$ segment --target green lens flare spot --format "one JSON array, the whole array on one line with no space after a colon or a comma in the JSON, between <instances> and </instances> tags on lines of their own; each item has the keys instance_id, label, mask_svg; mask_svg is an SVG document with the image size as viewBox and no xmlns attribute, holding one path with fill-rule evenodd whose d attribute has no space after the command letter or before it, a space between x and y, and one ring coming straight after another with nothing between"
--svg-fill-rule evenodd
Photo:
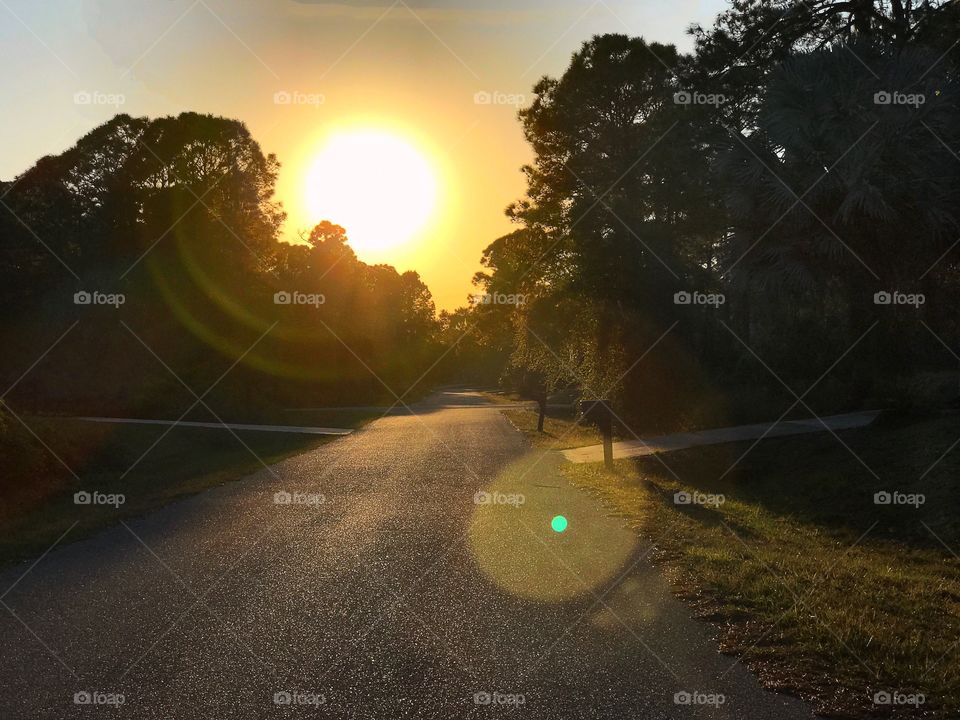
<instances>
[{"instance_id":1,"label":"green lens flare spot","mask_svg":"<svg viewBox=\"0 0 960 720\"><path fill-rule=\"evenodd\" d=\"M552 518L551 523L551 527L555 532L560 533L564 532L567 528L568 524L568 520L562 515L557 515Z\"/></svg>"}]
</instances>

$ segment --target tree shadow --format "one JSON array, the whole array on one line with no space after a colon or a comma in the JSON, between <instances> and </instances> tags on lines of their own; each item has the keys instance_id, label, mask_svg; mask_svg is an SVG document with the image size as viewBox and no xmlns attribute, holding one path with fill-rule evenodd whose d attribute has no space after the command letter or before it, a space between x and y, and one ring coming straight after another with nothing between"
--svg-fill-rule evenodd
<instances>
[{"instance_id":1,"label":"tree shadow","mask_svg":"<svg viewBox=\"0 0 960 720\"><path fill-rule=\"evenodd\" d=\"M714 494L756 506L769 513L856 537L871 528L871 536L927 547L957 546L960 542L960 504L956 492L956 478L960 472L960 451L953 447L960 435L960 417L939 417L894 419L871 427L832 434L828 432L696 448L668 453L658 458L637 458L635 465L661 499L701 524L728 522L722 513L700 505L675 505L676 478L695 492Z\"/></svg>"}]
</instances>

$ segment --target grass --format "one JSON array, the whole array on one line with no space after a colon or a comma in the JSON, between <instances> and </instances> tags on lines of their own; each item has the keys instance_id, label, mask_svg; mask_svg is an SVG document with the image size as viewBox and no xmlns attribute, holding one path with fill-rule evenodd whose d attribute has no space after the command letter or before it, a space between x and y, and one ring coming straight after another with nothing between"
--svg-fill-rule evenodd
<instances>
[{"instance_id":1,"label":"grass","mask_svg":"<svg viewBox=\"0 0 960 720\"><path fill-rule=\"evenodd\" d=\"M850 717L887 716L871 702L876 691L925 694L922 711L941 718L960 715L960 557L960 532L956 480L960 475L960 447L944 455L960 437L960 419L956 416L879 422L870 428L841 433L840 440L828 433L762 441L750 451L750 443L702 447L654 457L617 461L613 473L598 464L567 465L571 481L599 497L611 511L656 545L655 557L680 595L721 628L720 648L741 658L768 684L814 700L820 711ZM924 493L927 501L918 507L874 504L874 492ZM717 506L674 504L677 491L722 494L726 500Z\"/></svg>"},{"instance_id":2,"label":"grass","mask_svg":"<svg viewBox=\"0 0 960 720\"><path fill-rule=\"evenodd\" d=\"M136 425L102 424L55 417L25 416L24 420L40 441L7 413L0 413L0 442L2 446L0 496L0 564L38 556L69 529L65 541L76 540L122 520L220 484L241 478L285 458L331 441L334 437L270 432L236 431L236 437L226 429L175 427ZM74 504L73 494L81 490L124 494L125 502L118 507ZM371 418L371 414L342 413L335 419L323 417L298 417L296 424L354 427Z\"/></svg>"},{"instance_id":3,"label":"grass","mask_svg":"<svg viewBox=\"0 0 960 720\"><path fill-rule=\"evenodd\" d=\"M602 442L602 436L597 428L584 422L577 423L576 410L573 406L548 406L542 434L537 431L538 412L520 408L508 408L501 411L519 431L523 433L533 445L541 449L557 450L594 445ZM532 402L513 394L484 393L488 398L499 403ZM614 429L615 439L619 439Z\"/></svg>"}]
</instances>

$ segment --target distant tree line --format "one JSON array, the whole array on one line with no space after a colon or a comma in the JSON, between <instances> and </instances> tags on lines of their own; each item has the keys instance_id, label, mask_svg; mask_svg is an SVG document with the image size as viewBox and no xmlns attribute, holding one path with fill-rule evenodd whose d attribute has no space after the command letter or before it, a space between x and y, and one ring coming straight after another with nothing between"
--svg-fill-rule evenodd
<instances>
[{"instance_id":1,"label":"distant tree line","mask_svg":"<svg viewBox=\"0 0 960 720\"><path fill-rule=\"evenodd\" d=\"M480 379L499 379L520 390L576 387L582 396L611 395L621 414L638 428L666 428L777 414L793 403L800 412L853 409L868 404L902 402L917 378L952 370L952 383L937 390L946 401L957 398L958 302L960 219L960 94L958 90L960 3L904 0L736 0L711 29L694 27L695 53L686 56L670 46L619 35L601 35L584 44L560 78L544 78L535 86L533 103L518 114L535 159L525 168L527 195L506 210L517 229L488 246L475 282L487 293L523 294L523 305L476 304L442 316L445 340L459 343L451 361Z\"/></svg>"},{"instance_id":2,"label":"distant tree line","mask_svg":"<svg viewBox=\"0 0 960 720\"><path fill-rule=\"evenodd\" d=\"M273 155L265 155L240 121L187 112L178 116L150 119L120 115L89 133L63 154L45 157L20 176L0 187L0 286L4 315L0 328L4 350L4 390L52 346L51 350L19 381L6 401L27 410L105 414L178 415L196 400L184 384L225 417L250 417L282 408L395 400L388 388L403 394L439 353L432 295L415 273L361 263L350 248L343 228L323 221L297 244L279 241L284 211L273 195L279 163Z\"/></svg>"}]
</instances>

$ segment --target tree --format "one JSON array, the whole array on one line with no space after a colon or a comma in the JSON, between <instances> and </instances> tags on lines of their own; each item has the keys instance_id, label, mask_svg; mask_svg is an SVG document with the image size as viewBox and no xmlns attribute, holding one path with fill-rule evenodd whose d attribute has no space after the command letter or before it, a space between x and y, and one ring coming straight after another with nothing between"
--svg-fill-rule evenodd
<instances>
[{"instance_id":1,"label":"tree","mask_svg":"<svg viewBox=\"0 0 960 720\"><path fill-rule=\"evenodd\" d=\"M945 53L960 33L960 4L953 0L799 0L734 0L730 9L720 14L712 28L693 25L690 29L696 44L696 61L685 69L686 81L703 92L719 92L739 100L725 107L726 119L737 127L752 126L767 72L796 52L827 48L832 46L845 47L844 52L860 52L854 46L860 49L883 47L895 51L922 44Z\"/></svg>"},{"instance_id":2,"label":"tree","mask_svg":"<svg viewBox=\"0 0 960 720\"><path fill-rule=\"evenodd\" d=\"M957 142L958 95L939 71L928 72L936 59L930 52L914 51L894 55L857 49L877 71L878 79L864 72L858 60L842 47L796 55L772 71L759 119L761 129L741 141L731 141L723 164L729 205L733 209L740 228L729 251L736 258L755 242L760 245L744 257L738 273L762 279L764 267L778 274L776 282L858 275L871 270L896 282L917 277L952 243L960 226L960 195L957 188L958 169L942 162L944 148ZM878 104L875 99L889 88L906 88L918 97L915 105Z\"/></svg>"},{"instance_id":3,"label":"tree","mask_svg":"<svg viewBox=\"0 0 960 720\"><path fill-rule=\"evenodd\" d=\"M755 360L727 330L731 328L796 381L812 383L874 319L873 293L912 285L940 302L922 312L953 328L943 313L956 293L956 254L951 252L960 226L959 167L950 157L958 143L957 64L950 52L956 40L941 28L956 27L957 2L919 3L741 0L708 32L696 28L697 55L685 58L669 48L621 36L598 36L580 49L561 78L540 80L533 103L519 114L535 160L526 168L527 196L507 210L519 229L494 241L484 252L477 282L485 289L528 294L528 302L509 315L513 334L509 375L520 386L528 375L550 383L576 383L584 394L612 394L623 410L649 424L677 425L708 397L737 393L736 385L758 387ZM908 369L915 361L902 313L888 313L886 324L863 348L885 358L885 370ZM728 301L718 311L679 310L672 293L679 289L715 293ZM862 362L848 362L849 375L869 384L872 370ZM816 332L821 342L790 341ZM633 369L654 343L658 352Z\"/></svg>"},{"instance_id":4,"label":"tree","mask_svg":"<svg viewBox=\"0 0 960 720\"><path fill-rule=\"evenodd\" d=\"M217 383L208 400L226 416L249 416L304 402L319 404L383 399L381 380L404 389L426 373L435 350L437 328L432 297L416 273L361 263L349 246L344 229L330 222L319 223L297 246L277 241L284 210L273 197L278 160L263 153L242 122L185 112L179 116L151 119L120 115L87 134L62 155L46 157L2 190L8 210L0 209L0 272L17 318L0 326L10 357L4 371L10 383L34 357L15 357L21 348L50 346L82 311L85 319L71 338L69 357L59 357L55 373L39 365L17 389L22 402L33 387L38 408L75 408L85 414L180 414L183 388L159 363L145 362L139 344L116 322L120 317L190 387L199 390ZM125 293L128 300L120 313L99 313L93 308L80 309L70 301L78 289ZM304 303L278 303L278 292L308 297ZM101 372L91 358L112 357L110 374ZM226 366L243 358L221 382Z\"/></svg>"},{"instance_id":5,"label":"tree","mask_svg":"<svg viewBox=\"0 0 960 720\"><path fill-rule=\"evenodd\" d=\"M619 35L605 35L584 44L560 78L539 81L532 105L519 113L525 134L536 156L525 170L528 196L508 209L508 216L521 227L494 242L484 252L485 271L477 279L489 291L524 293L529 301L517 311L514 368L540 374L550 385L578 383L586 394L604 393L613 385L623 390L622 376L632 363L670 325L673 293L713 262L715 236L721 215L716 198L709 194L709 126L702 118L711 109L680 103L675 95L683 89L673 69L684 62L675 48ZM626 382L641 382L639 372Z\"/></svg>"}]
</instances>

